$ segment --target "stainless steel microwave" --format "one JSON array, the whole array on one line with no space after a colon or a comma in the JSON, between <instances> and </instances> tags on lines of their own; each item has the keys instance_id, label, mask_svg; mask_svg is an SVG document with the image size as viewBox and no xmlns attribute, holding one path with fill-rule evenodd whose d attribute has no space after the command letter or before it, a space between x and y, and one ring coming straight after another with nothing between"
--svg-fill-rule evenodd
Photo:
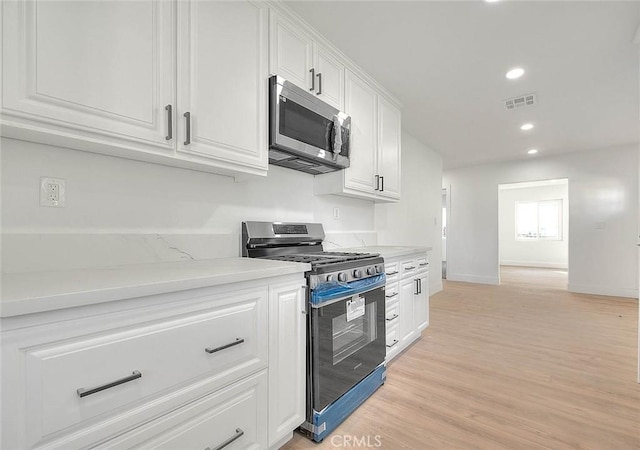
<instances>
[{"instance_id":1,"label":"stainless steel microwave","mask_svg":"<svg viewBox=\"0 0 640 450\"><path fill-rule=\"evenodd\" d=\"M343 169L349 166L351 117L319 99L316 95L298 87L278 76L272 76L269 80L269 104L270 108L269 129L269 163L317 175Z\"/></svg>"}]
</instances>

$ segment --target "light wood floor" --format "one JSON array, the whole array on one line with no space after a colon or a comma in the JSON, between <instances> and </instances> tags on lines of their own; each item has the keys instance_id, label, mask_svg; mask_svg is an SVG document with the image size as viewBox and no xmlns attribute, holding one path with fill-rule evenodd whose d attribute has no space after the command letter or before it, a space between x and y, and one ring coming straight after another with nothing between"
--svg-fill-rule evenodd
<instances>
[{"instance_id":1,"label":"light wood floor","mask_svg":"<svg viewBox=\"0 0 640 450\"><path fill-rule=\"evenodd\" d=\"M601 450L640 449L640 385L636 381L637 358L638 302L633 299L572 294L566 291L566 273L551 270L503 267L501 287L445 281L445 290L431 297L431 324L416 343L389 365L387 382L321 444L315 444L296 433L284 449L364 448L375 447L377 435L384 449L448 450L457 449L596 449ZM359 446L344 445L347 439L360 438Z\"/></svg>"}]
</instances>

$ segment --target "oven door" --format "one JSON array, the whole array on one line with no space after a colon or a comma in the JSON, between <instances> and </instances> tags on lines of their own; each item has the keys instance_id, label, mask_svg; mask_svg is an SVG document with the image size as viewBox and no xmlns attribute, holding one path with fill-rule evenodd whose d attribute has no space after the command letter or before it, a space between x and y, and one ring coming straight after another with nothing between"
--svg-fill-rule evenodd
<instances>
[{"instance_id":1,"label":"oven door","mask_svg":"<svg viewBox=\"0 0 640 450\"><path fill-rule=\"evenodd\" d=\"M382 276L382 284L378 283L372 288L354 295L345 296L311 306L310 325L311 388L310 397L313 410L320 411L337 399L372 372L377 367L384 362L386 350L385 345L385 313L384 276Z\"/></svg>"}]
</instances>

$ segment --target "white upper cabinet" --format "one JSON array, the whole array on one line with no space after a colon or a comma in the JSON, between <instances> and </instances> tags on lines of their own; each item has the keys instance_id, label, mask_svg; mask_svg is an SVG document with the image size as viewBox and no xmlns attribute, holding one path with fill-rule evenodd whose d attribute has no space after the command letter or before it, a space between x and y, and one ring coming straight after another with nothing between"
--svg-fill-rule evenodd
<instances>
[{"instance_id":1,"label":"white upper cabinet","mask_svg":"<svg viewBox=\"0 0 640 450\"><path fill-rule=\"evenodd\" d=\"M263 4L248 2L223 2L179 1L178 6L178 122L178 152L205 158L212 158L220 164L230 163L230 168L238 164L263 169L267 168L266 135L267 99L267 15L268 11Z\"/></svg>"},{"instance_id":2,"label":"white upper cabinet","mask_svg":"<svg viewBox=\"0 0 640 450\"><path fill-rule=\"evenodd\" d=\"M4 136L169 165L230 175L245 173L265 175L268 167L267 130L268 10L264 2L213 2L157 0L137 1L63 1L17 0L2 3L2 132Z\"/></svg>"},{"instance_id":3,"label":"white upper cabinet","mask_svg":"<svg viewBox=\"0 0 640 450\"><path fill-rule=\"evenodd\" d=\"M392 202L400 200L401 166L401 113L397 106L377 91L373 86L351 70L346 69L345 80L345 112L351 116L350 159L350 166L344 170L314 177L315 194L334 194L369 199L379 202Z\"/></svg>"},{"instance_id":4,"label":"white upper cabinet","mask_svg":"<svg viewBox=\"0 0 640 450\"><path fill-rule=\"evenodd\" d=\"M316 41L300 26L272 10L270 21L270 72L279 75L291 82L315 95L341 111L344 106L344 81L345 67L337 55L327 47Z\"/></svg>"},{"instance_id":5,"label":"white upper cabinet","mask_svg":"<svg viewBox=\"0 0 640 450\"><path fill-rule=\"evenodd\" d=\"M171 151L173 143L165 138L169 130L165 106L172 103L175 89L174 62L173 8L171 3L150 1L123 2L33 1L2 2L3 24L2 44L3 58L2 113L3 125L10 123L17 127L2 135L22 137L19 132L29 128L43 129L57 135L90 133L103 139L127 140L158 150Z\"/></svg>"},{"instance_id":6,"label":"white upper cabinet","mask_svg":"<svg viewBox=\"0 0 640 450\"><path fill-rule=\"evenodd\" d=\"M399 109L383 97L379 95L378 100L379 126L377 172L379 178L378 195L390 199L400 199L401 163L401 115Z\"/></svg>"},{"instance_id":7,"label":"white upper cabinet","mask_svg":"<svg viewBox=\"0 0 640 450\"><path fill-rule=\"evenodd\" d=\"M270 72L279 75L301 88L311 90L311 84L313 79L311 70L313 65L312 58L313 40L298 27L272 10L270 14Z\"/></svg>"},{"instance_id":8,"label":"white upper cabinet","mask_svg":"<svg viewBox=\"0 0 640 450\"><path fill-rule=\"evenodd\" d=\"M375 91L357 75L347 71L346 82L346 90L345 112L351 116L350 159L350 167L344 170L344 187L365 193L374 194L376 187L376 182L377 124L377 100Z\"/></svg>"}]
</instances>

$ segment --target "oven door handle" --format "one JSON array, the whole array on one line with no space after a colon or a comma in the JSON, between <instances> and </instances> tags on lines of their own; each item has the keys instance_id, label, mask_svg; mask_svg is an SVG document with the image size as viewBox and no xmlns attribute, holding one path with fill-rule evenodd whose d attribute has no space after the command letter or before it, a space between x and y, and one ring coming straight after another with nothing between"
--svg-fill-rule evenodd
<instances>
[{"instance_id":1,"label":"oven door handle","mask_svg":"<svg viewBox=\"0 0 640 450\"><path fill-rule=\"evenodd\" d=\"M310 303L312 308L319 308L341 301L343 301L357 295L367 294L366 293L383 287L386 283L386 278L384 274L377 275L378 276L363 280L352 282L347 285L352 288L335 289L337 290L324 292L323 290L317 288L312 290L310 294Z\"/></svg>"}]
</instances>

